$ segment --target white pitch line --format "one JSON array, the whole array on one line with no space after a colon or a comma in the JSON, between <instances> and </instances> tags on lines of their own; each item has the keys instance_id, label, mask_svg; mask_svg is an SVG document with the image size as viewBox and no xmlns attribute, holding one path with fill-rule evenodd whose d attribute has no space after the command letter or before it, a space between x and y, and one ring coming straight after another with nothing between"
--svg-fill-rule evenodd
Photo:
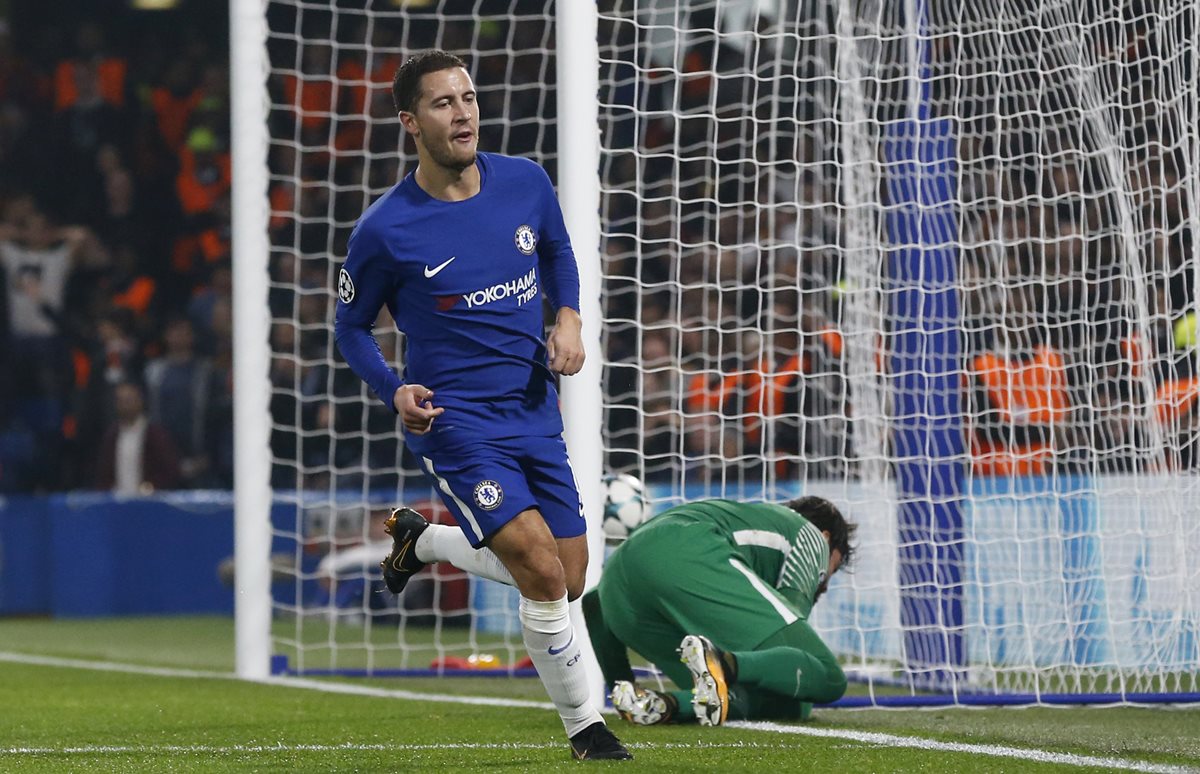
<instances>
[{"instance_id":1,"label":"white pitch line","mask_svg":"<svg viewBox=\"0 0 1200 774\"><path fill-rule=\"evenodd\" d=\"M91 670L168 677L175 677L199 679L236 679L236 675L230 672L207 671L145 666L141 665L41 656L23 653L0 651L0 662L7 662L66 668L77 668Z\"/></svg>"},{"instance_id":2,"label":"white pitch line","mask_svg":"<svg viewBox=\"0 0 1200 774\"><path fill-rule=\"evenodd\" d=\"M511 708L527 708L551 710L556 709L552 703L527 700L445 694L435 694L415 692L396 689L385 689L352 684L327 682L309 679L290 677L270 677L256 682L290 688L298 688L333 693L389 698Z\"/></svg>"},{"instance_id":3,"label":"white pitch line","mask_svg":"<svg viewBox=\"0 0 1200 774\"><path fill-rule=\"evenodd\" d=\"M826 728L791 726L767 722L732 722L726 725L736 728L848 740L876 746L911 748L933 751L962 753L1084 767L1102 767L1163 774L1181 774L1198 771L1194 768L1169 764L1160 764L1127 759L1092 756L996 745L947 742L917 737L909 737L890 734Z\"/></svg>"},{"instance_id":4,"label":"white pitch line","mask_svg":"<svg viewBox=\"0 0 1200 774\"><path fill-rule=\"evenodd\" d=\"M254 682L262 684L322 691L331 693L482 706L543 709L554 710L553 703L527 700L425 693L291 677L269 677ZM237 676L230 672L204 671L144 666L129 664L49 657L0 651L0 662L22 663L35 665L166 677L238 680Z\"/></svg>"},{"instance_id":5,"label":"white pitch line","mask_svg":"<svg viewBox=\"0 0 1200 774\"><path fill-rule=\"evenodd\" d=\"M1200 771L1194 768L1126 759L1060 753L1028 748L937 741L925 738L841 729L786 725L768 722L731 722L729 726L748 730L838 739L879 746L961 753L1084 767L1106 767L1161 774L1181 774ZM554 709L550 702L445 694L433 694L289 677L272 677L254 682L276 686L351 695L511 708ZM164 677L238 680L234 673L143 666L130 664L50 657L0 651L0 662L6 662ZM232 747L228 748L180 747L178 751L245 751L281 749L363 749L410 750L425 749L540 749L551 745L466 744L449 745L419 745L390 747L369 745L354 746ZM43 754L67 752L160 750L169 751L174 748L97 748L0 748L0 754Z\"/></svg>"},{"instance_id":6,"label":"white pitch line","mask_svg":"<svg viewBox=\"0 0 1200 774\"><path fill-rule=\"evenodd\" d=\"M83 745L64 747L18 747L0 748L0 755L111 754L244 754L279 752L322 752L355 751L411 752L446 750L521 750L562 749L563 744L559 742L535 743L437 743L415 744L353 743L348 742L336 744L289 744L283 743L263 745ZM794 749L793 745L783 744L768 745L741 741L725 743L708 743L700 741L693 743L630 743L629 747L642 750L691 749L697 750L724 749Z\"/></svg>"},{"instance_id":7,"label":"white pitch line","mask_svg":"<svg viewBox=\"0 0 1200 774\"><path fill-rule=\"evenodd\" d=\"M477 744L473 743L449 744L415 744L411 745L395 744L345 743L333 745L311 744L290 744L281 743L269 745L128 745L86 745L57 748L53 747L22 747L0 748L0 754L26 755L77 754L232 754L288 752L383 751L387 752L462 749L510 749L517 750L561 748L563 744L539 743L518 744L512 743Z\"/></svg>"}]
</instances>

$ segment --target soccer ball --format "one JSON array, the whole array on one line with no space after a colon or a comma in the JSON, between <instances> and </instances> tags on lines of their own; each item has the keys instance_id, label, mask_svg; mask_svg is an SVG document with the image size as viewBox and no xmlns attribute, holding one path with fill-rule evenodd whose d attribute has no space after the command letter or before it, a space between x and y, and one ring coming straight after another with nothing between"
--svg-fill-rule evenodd
<instances>
[{"instance_id":1,"label":"soccer ball","mask_svg":"<svg viewBox=\"0 0 1200 774\"><path fill-rule=\"evenodd\" d=\"M647 500L643 483L637 477L623 473L604 477L605 499L602 525L606 540L611 543L621 542L627 538L631 532L649 518L651 510Z\"/></svg>"}]
</instances>

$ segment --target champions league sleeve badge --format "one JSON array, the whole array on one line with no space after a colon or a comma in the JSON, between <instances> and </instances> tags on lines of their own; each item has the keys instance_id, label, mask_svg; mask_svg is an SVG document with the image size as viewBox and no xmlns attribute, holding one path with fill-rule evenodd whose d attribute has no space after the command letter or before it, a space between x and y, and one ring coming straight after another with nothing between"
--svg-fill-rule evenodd
<instances>
[{"instance_id":1,"label":"champions league sleeve badge","mask_svg":"<svg viewBox=\"0 0 1200 774\"><path fill-rule=\"evenodd\" d=\"M528 225L520 225L516 231L514 237L515 244L519 251L526 255L532 255L536 248L537 241L535 231Z\"/></svg>"},{"instance_id":2,"label":"champions league sleeve badge","mask_svg":"<svg viewBox=\"0 0 1200 774\"><path fill-rule=\"evenodd\" d=\"M338 284L338 295L341 302L345 304L351 303L355 296L355 286L349 274L345 268L342 268L339 273Z\"/></svg>"}]
</instances>

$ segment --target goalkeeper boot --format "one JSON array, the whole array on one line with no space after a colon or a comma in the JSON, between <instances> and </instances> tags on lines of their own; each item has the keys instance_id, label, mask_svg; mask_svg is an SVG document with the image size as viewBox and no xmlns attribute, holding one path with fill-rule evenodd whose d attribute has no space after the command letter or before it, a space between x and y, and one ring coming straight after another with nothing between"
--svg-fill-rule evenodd
<instances>
[{"instance_id":1,"label":"goalkeeper boot","mask_svg":"<svg viewBox=\"0 0 1200 774\"><path fill-rule=\"evenodd\" d=\"M691 672L694 681L692 705L699 723L706 726L717 726L725 723L729 704L727 671L723 654L708 638L697 635L688 635L682 640L679 650L681 660Z\"/></svg>"},{"instance_id":2,"label":"goalkeeper boot","mask_svg":"<svg viewBox=\"0 0 1200 774\"><path fill-rule=\"evenodd\" d=\"M629 681L616 681L610 696L617 713L625 720L636 725L653 725L670 722L677 705L673 696L642 688Z\"/></svg>"},{"instance_id":3,"label":"goalkeeper boot","mask_svg":"<svg viewBox=\"0 0 1200 774\"><path fill-rule=\"evenodd\" d=\"M423 516L411 508L401 507L394 510L385 522L385 531L392 536L393 542L392 550L381 563L383 578L388 589L394 594L399 594L412 576L423 568L426 564L417 558L415 545L418 538L428 528L428 523Z\"/></svg>"},{"instance_id":4,"label":"goalkeeper boot","mask_svg":"<svg viewBox=\"0 0 1200 774\"><path fill-rule=\"evenodd\" d=\"M578 760L629 760L634 756L624 747L616 736L611 732L603 721L598 721L588 726L570 738L570 742L574 758Z\"/></svg>"}]
</instances>

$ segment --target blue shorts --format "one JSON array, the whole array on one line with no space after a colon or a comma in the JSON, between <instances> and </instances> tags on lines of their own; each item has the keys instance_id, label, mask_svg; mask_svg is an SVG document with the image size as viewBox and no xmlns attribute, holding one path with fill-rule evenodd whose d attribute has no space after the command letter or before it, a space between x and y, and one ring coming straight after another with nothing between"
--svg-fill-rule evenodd
<instances>
[{"instance_id":1,"label":"blue shorts","mask_svg":"<svg viewBox=\"0 0 1200 774\"><path fill-rule=\"evenodd\" d=\"M513 438L500 441L481 441L468 446L428 452L419 459L445 504L472 545L477 548L503 526L525 510L538 509L556 539L581 536L587 531L582 503L562 436Z\"/></svg>"}]
</instances>

